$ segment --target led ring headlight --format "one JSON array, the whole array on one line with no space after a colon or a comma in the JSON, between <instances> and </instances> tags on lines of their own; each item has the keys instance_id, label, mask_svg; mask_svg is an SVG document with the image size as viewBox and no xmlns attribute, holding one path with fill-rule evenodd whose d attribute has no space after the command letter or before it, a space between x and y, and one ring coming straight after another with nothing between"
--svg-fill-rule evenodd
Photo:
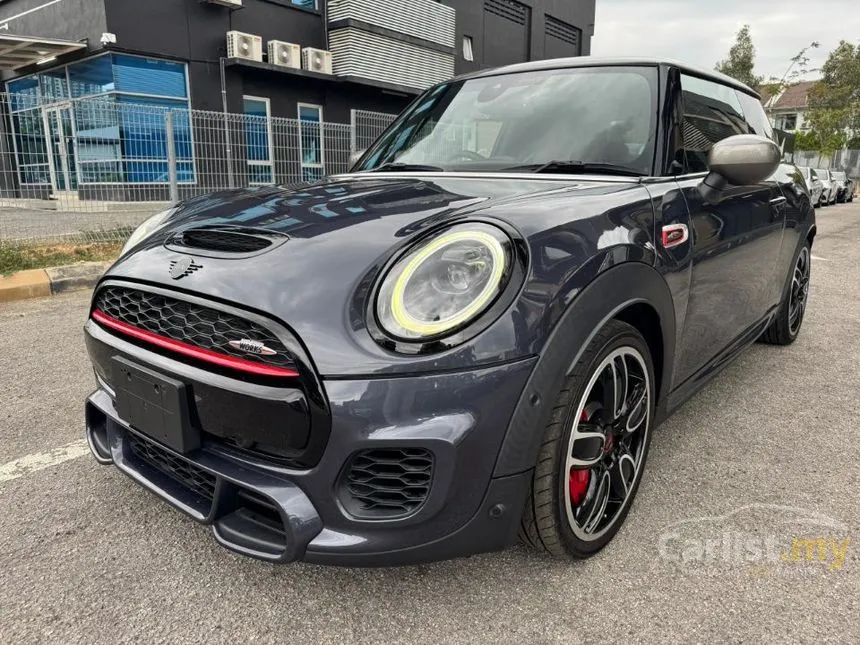
<instances>
[{"instance_id":1,"label":"led ring headlight","mask_svg":"<svg viewBox=\"0 0 860 645\"><path fill-rule=\"evenodd\" d=\"M398 338L414 340L438 337L451 333L471 322L492 304L504 288L512 266L512 242L499 228L485 224L473 223L456 226L418 244L397 261L384 278L377 297L376 312L381 327L388 333Z\"/></svg>"}]
</instances>

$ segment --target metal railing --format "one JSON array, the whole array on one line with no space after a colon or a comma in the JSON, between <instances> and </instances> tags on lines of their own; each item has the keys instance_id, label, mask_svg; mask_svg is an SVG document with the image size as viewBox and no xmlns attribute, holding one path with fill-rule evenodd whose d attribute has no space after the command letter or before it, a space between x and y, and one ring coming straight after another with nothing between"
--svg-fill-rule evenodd
<instances>
[{"instance_id":1,"label":"metal railing","mask_svg":"<svg viewBox=\"0 0 860 645\"><path fill-rule=\"evenodd\" d=\"M793 154L793 162L799 166L809 166L815 168L832 169L846 172L848 176L856 180L860 178L860 150L840 150L833 154L824 154L814 151L795 151Z\"/></svg>"},{"instance_id":2,"label":"metal railing","mask_svg":"<svg viewBox=\"0 0 860 645\"><path fill-rule=\"evenodd\" d=\"M106 99L83 99L48 105L25 105L19 101L10 105L6 95L0 94L0 245L66 241L121 241L146 218L180 199L226 189L273 185L292 186L348 170L357 140L368 146L396 116L356 111L351 124L321 123L317 121L168 108L155 105L128 104Z\"/></svg>"},{"instance_id":3,"label":"metal railing","mask_svg":"<svg viewBox=\"0 0 860 645\"><path fill-rule=\"evenodd\" d=\"M392 114L375 112L360 110L351 110L351 153L356 154L362 152L368 148L376 139L381 134L391 125L398 115Z\"/></svg>"}]
</instances>

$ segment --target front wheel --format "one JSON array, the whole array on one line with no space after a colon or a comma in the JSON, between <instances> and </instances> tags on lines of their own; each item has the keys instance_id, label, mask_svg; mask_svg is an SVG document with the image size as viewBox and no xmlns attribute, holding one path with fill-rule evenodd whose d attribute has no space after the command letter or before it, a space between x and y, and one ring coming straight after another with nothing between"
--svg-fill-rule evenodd
<instances>
[{"instance_id":1,"label":"front wheel","mask_svg":"<svg viewBox=\"0 0 860 645\"><path fill-rule=\"evenodd\" d=\"M637 329L621 321L611 321L599 332L570 372L555 397L553 413L544 435L521 524L520 537L524 543L542 552L558 556L586 558L601 550L617 533L628 513L640 482L649 447L654 413L654 375L652 359L646 342Z\"/></svg>"}]
</instances>

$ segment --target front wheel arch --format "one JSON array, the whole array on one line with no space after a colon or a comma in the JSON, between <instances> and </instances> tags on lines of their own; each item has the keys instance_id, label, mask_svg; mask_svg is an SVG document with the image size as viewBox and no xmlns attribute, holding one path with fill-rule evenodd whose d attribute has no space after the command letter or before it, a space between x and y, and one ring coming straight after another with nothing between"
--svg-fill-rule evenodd
<instances>
[{"instance_id":1,"label":"front wheel arch","mask_svg":"<svg viewBox=\"0 0 860 645\"><path fill-rule=\"evenodd\" d=\"M554 327L540 350L540 356L525 387L506 431L495 466L494 477L518 474L534 467L540 447L541 436L552 412L552 402L548 393L556 392L593 338L612 320L621 320L637 328L648 341L655 367L659 365L656 383L658 419L663 402L672 388L671 375L674 364L676 329L673 300L668 286L658 271L650 265L637 262L628 262L606 270L594 279L572 302ZM659 331L652 328L655 321L659 324Z\"/></svg>"}]
</instances>

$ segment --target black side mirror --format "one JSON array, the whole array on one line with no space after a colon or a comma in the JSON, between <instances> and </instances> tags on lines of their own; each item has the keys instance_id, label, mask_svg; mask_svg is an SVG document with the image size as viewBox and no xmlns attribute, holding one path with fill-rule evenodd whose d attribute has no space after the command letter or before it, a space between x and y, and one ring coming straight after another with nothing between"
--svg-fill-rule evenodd
<instances>
[{"instance_id":1,"label":"black side mirror","mask_svg":"<svg viewBox=\"0 0 860 645\"><path fill-rule=\"evenodd\" d=\"M699 186L699 191L706 202L715 203L721 200L722 193L729 184L741 186L755 184L770 177L779 166L782 154L779 147L769 139L755 135L734 135L714 144L709 153L709 164L710 172Z\"/></svg>"}]
</instances>

